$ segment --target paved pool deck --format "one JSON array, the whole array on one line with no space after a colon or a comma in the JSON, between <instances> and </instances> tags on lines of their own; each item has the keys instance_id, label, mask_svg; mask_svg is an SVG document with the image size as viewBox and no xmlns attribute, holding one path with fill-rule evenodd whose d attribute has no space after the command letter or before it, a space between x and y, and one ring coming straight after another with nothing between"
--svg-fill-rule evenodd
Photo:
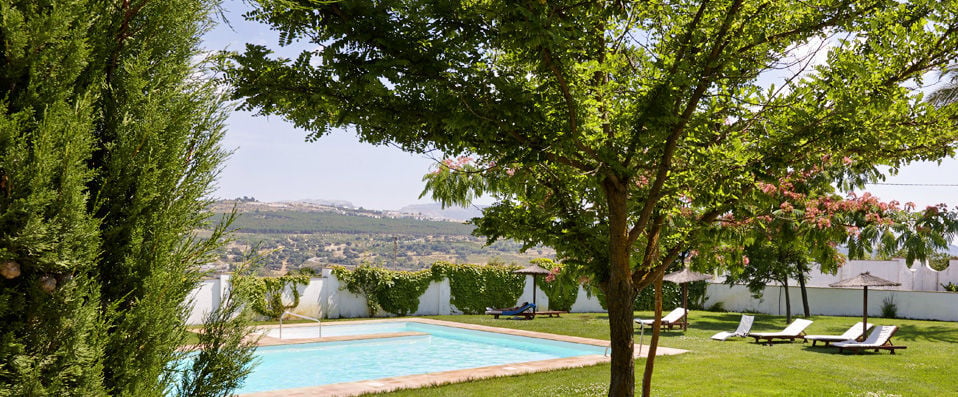
<instances>
[{"instance_id":1,"label":"paved pool deck","mask_svg":"<svg viewBox=\"0 0 958 397\"><path fill-rule=\"evenodd\" d=\"M587 355L581 356L484 367L378 379L272 391L240 394L241 397L273 397L356 396L364 394L416 388L475 380L589 366L609 362L611 358L603 355ZM610 342L602 340L529 331L419 318L384 319L352 321L347 324L356 324L405 321L482 331L607 347ZM258 343L263 346L370 339L403 336L407 334L422 334L414 332L329 337L323 338L281 339L263 336ZM659 346L657 350L657 356L682 354L687 351ZM636 345L635 357L646 357L649 347ZM316 326L313 324L294 324L283 327Z\"/></svg>"}]
</instances>

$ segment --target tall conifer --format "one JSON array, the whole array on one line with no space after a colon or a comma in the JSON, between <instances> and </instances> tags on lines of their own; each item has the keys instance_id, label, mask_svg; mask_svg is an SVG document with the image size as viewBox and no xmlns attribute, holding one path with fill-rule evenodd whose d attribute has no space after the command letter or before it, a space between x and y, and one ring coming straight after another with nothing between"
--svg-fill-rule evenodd
<instances>
[{"instance_id":1,"label":"tall conifer","mask_svg":"<svg viewBox=\"0 0 958 397\"><path fill-rule=\"evenodd\" d=\"M217 3L196 0L50 1L0 1L0 6L0 221L0 395L98 395L159 396L172 389L176 351L185 334L186 298L201 276L198 268L221 239L201 240L191 234L206 218L207 197L224 154L220 148L226 108L212 85L200 78L199 43Z\"/></svg>"}]
</instances>

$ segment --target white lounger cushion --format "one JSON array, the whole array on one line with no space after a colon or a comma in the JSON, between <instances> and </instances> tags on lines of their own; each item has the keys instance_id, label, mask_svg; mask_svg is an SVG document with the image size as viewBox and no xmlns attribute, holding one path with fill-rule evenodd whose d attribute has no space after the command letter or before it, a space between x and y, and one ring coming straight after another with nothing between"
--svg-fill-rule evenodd
<instances>
[{"instance_id":1,"label":"white lounger cushion","mask_svg":"<svg viewBox=\"0 0 958 397\"><path fill-rule=\"evenodd\" d=\"M719 340L723 341L732 336L739 337L746 337L748 334L754 321L754 316L746 315L742 315L740 322L736 331L732 332L723 331L716 334L711 337L712 339Z\"/></svg>"},{"instance_id":2,"label":"white lounger cushion","mask_svg":"<svg viewBox=\"0 0 958 397\"><path fill-rule=\"evenodd\" d=\"M853 341L863 335L863 331L862 322L858 322L841 335L806 335L804 338L808 340L830 342ZM866 328L871 329L873 324L868 324Z\"/></svg>"},{"instance_id":3,"label":"white lounger cushion","mask_svg":"<svg viewBox=\"0 0 958 397\"><path fill-rule=\"evenodd\" d=\"M797 336L813 323L811 320L803 319L796 319L785 329L780 332L756 333L749 333L749 336L770 337L788 337Z\"/></svg>"},{"instance_id":4,"label":"white lounger cushion","mask_svg":"<svg viewBox=\"0 0 958 397\"><path fill-rule=\"evenodd\" d=\"M883 346L897 330L897 326L877 326L869 335L865 341L859 343L853 340L833 343L832 346L839 347L864 348L877 347Z\"/></svg>"},{"instance_id":5,"label":"white lounger cushion","mask_svg":"<svg viewBox=\"0 0 958 397\"><path fill-rule=\"evenodd\" d=\"M684 308L679 307L675 309L662 318L662 324L667 324L675 322L680 320L683 316L685 312ZM654 319L635 319L635 322L645 325L651 325L654 323Z\"/></svg>"}]
</instances>

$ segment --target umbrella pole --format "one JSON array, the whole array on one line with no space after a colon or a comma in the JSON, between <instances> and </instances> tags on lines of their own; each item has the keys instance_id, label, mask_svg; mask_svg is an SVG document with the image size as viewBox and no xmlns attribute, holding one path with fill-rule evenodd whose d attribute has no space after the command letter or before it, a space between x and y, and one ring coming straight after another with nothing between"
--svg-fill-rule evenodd
<instances>
[{"instance_id":1,"label":"umbrella pole","mask_svg":"<svg viewBox=\"0 0 958 397\"><path fill-rule=\"evenodd\" d=\"M862 338L866 338L867 326L867 305L868 285L864 286L863 311L863 329Z\"/></svg>"},{"instance_id":2,"label":"umbrella pole","mask_svg":"<svg viewBox=\"0 0 958 397\"><path fill-rule=\"evenodd\" d=\"M682 283L683 293L683 308L684 312L683 317L683 326L682 324L683 331L687 331L688 320L687 316L688 312L688 306L687 302L688 296L688 283Z\"/></svg>"},{"instance_id":3,"label":"umbrella pole","mask_svg":"<svg viewBox=\"0 0 958 397\"><path fill-rule=\"evenodd\" d=\"M537 313L536 294L536 277L537 276L533 275L533 306L534 304L533 310L533 314Z\"/></svg>"}]
</instances>

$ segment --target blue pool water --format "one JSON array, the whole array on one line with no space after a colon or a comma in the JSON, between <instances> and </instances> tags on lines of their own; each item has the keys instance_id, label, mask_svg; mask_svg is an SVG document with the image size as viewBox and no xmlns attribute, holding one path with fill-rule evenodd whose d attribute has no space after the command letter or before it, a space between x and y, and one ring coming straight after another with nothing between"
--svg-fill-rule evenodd
<instances>
[{"instance_id":1,"label":"blue pool water","mask_svg":"<svg viewBox=\"0 0 958 397\"><path fill-rule=\"evenodd\" d=\"M323 326L323 337L339 332L383 333L388 332L423 332L429 335L336 342L327 342L261 347L256 352L258 363L242 388L235 392L240 394L261 391L276 390L444 371L604 353L603 347L478 331L411 322L388 322L375 324ZM353 327L340 329L336 327Z\"/></svg>"}]
</instances>

